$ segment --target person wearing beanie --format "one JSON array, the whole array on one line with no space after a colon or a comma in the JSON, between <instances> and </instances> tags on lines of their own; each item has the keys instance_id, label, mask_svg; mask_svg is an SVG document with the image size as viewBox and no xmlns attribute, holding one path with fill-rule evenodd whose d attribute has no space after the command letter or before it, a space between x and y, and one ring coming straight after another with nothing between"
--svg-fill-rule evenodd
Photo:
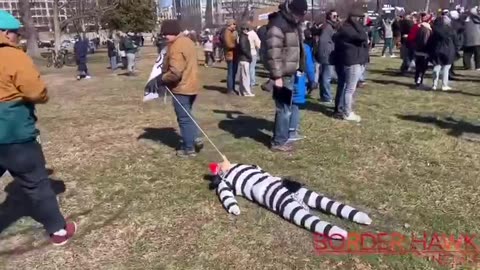
<instances>
[{"instance_id":1,"label":"person wearing beanie","mask_svg":"<svg viewBox=\"0 0 480 270\"><path fill-rule=\"evenodd\" d=\"M163 65L161 83L170 89L173 95L173 104L180 130L181 138L181 144L176 153L178 157L194 157L203 147L203 143L198 136L198 130L190 116L193 116L192 110L199 91L198 66L198 62L196 50L194 42L187 36L181 32L181 28L178 20L167 20L163 22L161 34L164 35L168 43L167 51Z\"/></svg>"},{"instance_id":2,"label":"person wearing beanie","mask_svg":"<svg viewBox=\"0 0 480 270\"><path fill-rule=\"evenodd\" d=\"M0 69L2 73L0 85L0 176L8 171L13 178L14 184L18 185L26 196L23 201L15 202L23 204L30 210L29 215L38 222L42 224L49 235L51 243L55 245L65 245L75 233L77 228L75 222L66 222L60 211L55 192L52 188L45 165L45 160L41 146L36 140L39 132L36 128L35 104L42 104L48 102L47 89L31 59L18 47L20 23L14 16L4 10L0 10L0 60ZM7 221L7 216L18 216L18 213L9 213L17 208L13 208L0 213L0 219L8 224L2 224L0 231L17 220Z\"/></svg>"},{"instance_id":3,"label":"person wearing beanie","mask_svg":"<svg viewBox=\"0 0 480 270\"><path fill-rule=\"evenodd\" d=\"M430 62L434 65L433 72L434 78L432 88L432 90L437 90L441 72L443 76L441 90L446 91L451 90L449 83L449 70L455 59L455 34L451 26L451 20L446 14L436 19L432 28L433 32L427 46L428 49Z\"/></svg>"},{"instance_id":4,"label":"person wearing beanie","mask_svg":"<svg viewBox=\"0 0 480 270\"><path fill-rule=\"evenodd\" d=\"M238 62L234 61L237 43L236 21L232 20L228 20L227 27L224 31L223 38L224 43L225 59L227 63L227 94L232 95L235 93L235 84L236 76L238 68Z\"/></svg>"},{"instance_id":5,"label":"person wearing beanie","mask_svg":"<svg viewBox=\"0 0 480 270\"><path fill-rule=\"evenodd\" d=\"M361 118L353 112L354 95L359 81L364 71L364 65L368 64L369 56L368 36L364 28L363 23L365 14L363 8L359 6L354 6L351 11L347 19L340 28L336 34L335 41L334 62L338 77L338 87L335 99L335 114L342 119L356 122L360 122Z\"/></svg>"},{"instance_id":6,"label":"person wearing beanie","mask_svg":"<svg viewBox=\"0 0 480 270\"><path fill-rule=\"evenodd\" d=\"M279 11L276 12L269 18L266 43L267 51L266 61L270 79L274 83L273 92L273 97L275 101L276 111L273 136L271 146L271 151L289 152L293 150L292 145L288 143L290 122L292 112L291 107L294 88L294 80L296 74L305 72L306 68L305 56L300 25L307 11L308 6L306 0L287 0L279 6Z\"/></svg>"}]
</instances>

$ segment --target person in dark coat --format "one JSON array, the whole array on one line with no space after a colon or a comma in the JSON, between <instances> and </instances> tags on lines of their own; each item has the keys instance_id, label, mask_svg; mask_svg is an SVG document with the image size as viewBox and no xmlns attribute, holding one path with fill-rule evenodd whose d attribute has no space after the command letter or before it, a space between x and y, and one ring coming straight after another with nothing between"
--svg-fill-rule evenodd
<instances>
[{"instance_id":1,"label":"person in dark coat","mask_svg":"<svg viewBox=\"0 0 480 270\"><path fill-rule=\"evenodd\" d=\"M321 71L319 80L320 90L320 101L329 103L332 102L331 89L332 74L334 69L331 59L331 55L335 48L333 37L335 33L338 26L338 13L334 10L330 10L326 15L326 22L322 25L322 29L317 47L315 58L317 62L321 64Z\"/></svg>"},{"instance_id":2,"label":"person in dark coat","mask_svg":"<svg viewBox=\"0 0 480 270\"><path fill-rule=\"evenodd\" d=\"M460 53L462 49L463 45L464 31L465 27L464 23L466 22L460 20L460 15L456 10L449 12L449 15L452 21L451 26L454 32L455 36L454 42L455 46L456 55L455 56L455 61L461 58ZM455 80L454 64L453 63L450 69L450 80Z\"/></svg>"},{"instance_id":3,"label":"person in dark coat","mask_svg":"<svg viewBox=\"0 0 480 270\"><path fill-rule=\"evenodd\" d=\"M347 19L340 28L334 38L335 44L335 49L333 58L338 77L338 87L335 99L335 114L345 120L358 122L362 119L357 115L352 111L354 94L363 71L363 66L368 63L369 53L368 37L363 25L363 21L365 14L363 9L358 3L358 6L354 6Z\"/></svg>"},{"instance_id":4,"label":"person in dark coat","mask_svg":"<svg viewBox=\"0 0 480 270\"><path fill-rule=\"evenodd\" d=\"M434 66L433 72L434 74L434 78L432 90L437 90L441 72L443 74L441 90L446 91L451 90L448 84L449 82L449 70L454 62L456 53L454 39L455 41L455 34L453 29L451 26L451 20L446 14L436 19L432 28L432 35L427 46L428 48L430 60Z\"/></svg>"},{"instance_id":5,"label":"person in dark coat","mask_svg":"<svg viewBox=\"0 0 480 270\"><path fill-rule=\"evenodd\" d=\"M402 58L402 64L400 68L400 73L405 74L408 70L411 64L415 57L413 48L409 47L407 41L408 36L410 32L414 25L414 22L411 16L406 16L400 20L399 25L400 29L401 37L400 41L401 43L400 53Z\"/></svg>"},{"instance_id":6,"label":"person in dark coat","mask_svg":"<svg viewBox=\"0 0 480 270\"><path fill-rule=\"evenodd\" d=\"M87 38L83 37L77 37L77 40L74 45L74 51L79 74L77 76L77 80L80 80L84 78L86 79L90 79L91 78L88 72L87 63L87 58L89 47L89 42Z\"/></svg>"},{"instance_id":7,"label":"person in dark coat","mask_svg":"<svg viewBox=\"0 0 480 270\"><path fill-rule=\"evenodd\" d=\"M251 97L256 96L251 92L250 75L250 63L252 62L252 58L250 42L248 36L249 27L247 24L243 24L240 28L239 41L236 47L237 52L234 55L236 59L233 60L237 62L240 69L240 94L247 97Z\"/></svg>"},{"instance_id":8,"label":"person in dark coat","mask_svg":"<svg viewBox=\"0 0 480 270\"><path fill-rule=\"evenodd\" d=\"M107 45L108 55L110 62L111 71L113 72L116 70L117 66L117 50L115 44L115 42L112 35L110 35L108 40L107 41Z\"/></svg>"}]
</instances>

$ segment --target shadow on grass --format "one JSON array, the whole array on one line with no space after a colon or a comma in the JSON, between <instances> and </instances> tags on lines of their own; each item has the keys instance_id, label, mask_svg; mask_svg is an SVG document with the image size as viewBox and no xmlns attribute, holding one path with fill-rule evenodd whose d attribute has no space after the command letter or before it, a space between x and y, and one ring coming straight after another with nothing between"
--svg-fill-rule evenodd
<instances>
[{"instance_id":1,"label":"shadow on grass","mask_svg":"<svg viewBox=\"0 0 480 270\"><path fill-rule=\"evenodd\" d=\"M71 241L80 238L84 235L88 235L94 231L102 228L111 224L124 213L131 201L125 201L122 206L117 211L111 212L104 218L95 218L95 222L84 225ZM36 244L37 240L32 236L25 240L15 246L6 248L5 250L0 250L0 258L15 255L21 255L34 250L40 250L51 245L50 241L44 241L39 244ZM114 198L118 192L110 194L110 197L88 209L82 211L69 216L65 219L71 220L90 214L96 209L100 208L107 203L110 203ZM17 235L24 234L32 228L28 228L23 230L17 231L13 234L8 235L5 237L0 238L1 242L8 238L13 237ZM62 181L58 181L62 183L56 183L60 188L65 186Z\"/></svg>"},{"instance_id":2,"label":"shadow on grass","mask_svg":"<svg viewBox=\"0 0 480 270\"><path fill-rule=\"evenodd\" d=\"M413 89L415 85L413 83L403 82L404 81L391 80L373 79L369 80L371 81L378 84L389 85L400 85L405 86L409 88Z\"/></svg>"},{"instance_id":3,"label":"shadow on grass","mask_svg":"<svg viewBox=\"0 0 480 270\"><path fill-rule=\"evenodd\" d=\"M137 139L138 140L143 139L147 139L152 141L159 142L171 148L175 148L178 146L181 139L180 135L178 134L174 128L169 127L167 128L144 128L144 133L140 135Z\"/></svg>"},{"instance_id":4,"label":"shadow on grass","mask_svg":"<svg viewBox=\"0 0 480 270\"><path fill-rule=\"evenodd\" d=\"M226 114L227 119L222 120L218 123L219 128L232 134L236 139L243 138L250 138L268 147L270 146L271 136L262 132L265 130L271 132L273 129L273 122L265 119L244 115L244 113L239 111L217 110L213 110L214 113L221 114Z\"/></svg>"},{"instance_id":5,"label":"shadow on grass","mask_svg":"<svg viewBox=\"0 0 480 270\"><path fill-rule=\"evenodd\" d=\"M29 199L21 187L16 181L12 181L6 186L4 190L7 194L5 201L0 205L0 234L11 225L20 219L24 217L31 216L32 212L31 213L32 206ZM64 193L66 189L64 182L60 180L49 179L51 186L57 196L58 195ZM17 231L17 235L18 234L26 231L30 229L26 229L21 231Z\"/></svg>"},{"instance_id":6,"label":"shadow on grass","mask_svg":"<svg viewBox=\"0 0 480 270\"><path fill-rule=\"evenodd\" d=\"M329 106L319 103L312 102L311 100L307 100L307 101L305 104L304 109L315 112L319 112L329 117L333 117L334 113L334 108L330 106Z\"/></svg>"},{"instance_id":7,"label":"shadow on grass","mask_svg":"<svg viewBox=\"0 0 480 270\"><path fill-rule=\"evenodd\" d=\"M476 125L462 120L457 120L450 117L445 118L441 118L433 116L409 115L397 115L398 118L404 120L436 125L438 127L442 129L449 129L448 135L459 137L465 133L476 134L480 134L480 125Z\"/></svg>"},{"instance_id":8,"label":"shadow on grass","mask_svg":"<svg viewBox=\"0 0 480 270\"><path fill-rule=\"evenodd\" d=\"M225 87L213 85L204 85L203 88L207 90L218 91L218 92L226 94L227 92L227 88Z\"/></svg>"}]
</instances>

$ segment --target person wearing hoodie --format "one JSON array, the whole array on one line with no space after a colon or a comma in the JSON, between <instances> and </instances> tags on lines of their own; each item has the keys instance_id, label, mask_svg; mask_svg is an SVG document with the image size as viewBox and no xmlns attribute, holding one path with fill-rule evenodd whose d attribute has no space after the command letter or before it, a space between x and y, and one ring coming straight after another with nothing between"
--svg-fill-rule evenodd
<instances>
[{"instance_id":1,"label":"person wearing hoodie","mask_svg":"<svg viewBox=\"0 0 480 270\"><path fill-rule=\"evenodd\" d=\"M412 28L408 36L409 47L415 51L415 84L418 89L423 89L423 82L425 74L428 68L428 62L429 54L427 45L431 36L432 30L430 23L431 19L432 18L430 14L423 13L419 16L421 16L420 22Z\"/></svg>"},{"instance_id":2,"label":"person wearing hoodie","mask_svg":"<svg viewBox=\"0 0 480 270\"><path fill-rule=\"evenodd\" d=\"M33 219L42 224L50 237L51 244L59 246L65 244L74 236L78 226L73 222L66 222L60 211L56 195L52 188L47 172L45 159L41 145L36 141L39 134L36 124L35 105L47 103L48 99L46 86L32 60L18 47L20 23L14 16L4 10L0 10L0 60L0 120L0 176L2 176L7 170L13 178L14 183L18 185L24 194L24 201L17 202L25 205L30 211L30 215Z\"/></svg>"},{"instance_id":3,"label":"person wearing hoodie","mask_svg":"<svg viewBox=\"0 0 480 270\"><path fill-rule=\"evenodd\" d=\"M363 25L365 13L363 7L358 4L353 6L347 19L339 29L335 37L335 41L334 62L338 77L337 91L335 99L335 115L348 121L361 122L361 117L353 112L354 94L361 76L364 71L363 66L367 64L369 57L369 52L368 37Z\"/></svg>"},{"instance_id":4,"label":"person wearing hoodie","mask_svg":"<svg viewBox=\"0 0 480 270\"><path fill-rule=\"evenodd\" d=\"M388 48L389 56L392 57L396 57L393 53L393 42L394 44L393 37L393 31L392 26L394 22L394 20L390 18L386 18L388 19L382 19L382 21L384 32L384 46L382 52L382 57L385 57L385 53Z\"/></svg>"},{"instance_id":5,"label":"person wearing hoodie","mask_svg":"<svg viewBox=\"0 0 480 270\"><path fill-rule=\"evenodd\" d=\"M307 89L313 89L317 88L317 84L315 74L315 64L314 60L312 47L305 41L303 44L305 55L306 64L306 68L305 72L295 74L294 88L292 104L291 108L292 112L290 120L289 135L288 142L293 142L301 140L305 138L305 136L301 135L299 131L300 129L300 122L301 116L300 109L305 105L306 101Z\"/></svg>"},{"instance_id":6,"label":"person wearing hoodie","mask_svg":"<svg viewBox=\"0 0 480 270\"><path fill-rule=\"evenodd\" d=\"M161 83L170 89L173 94L173 104L179 126L182 139L180 147L176 153L178 157L186 158L193 157L203 148L203 143L198 136L198 129L194 122L192 110L199 91L198 66L197 52L193 41L187 36L181 33L180 22L177 20L164 20L162 24L161 34L165 36L168 41L168 45L166 54L162 69Z\"/></svg>"},{"instance_id":7,"label":"person wearing hoodie","mask_svg":"<svg viewBox=\"0 0 480 270\"><path fill-rule=\"evenodd\" d=\"M338 13L334 10L330 10L326 15L326 22L321 26L321 32L315 57L317 62L321 64L320 81L320 102L332 103L331 87L332 75L334 68L332 62L331 55L335 48L333 37L336 31L338 24Z\"/></svg>"},{"instance_id":8,"label":"person wearing hoodie","mask_svg":"<svg viewBox=\"0 0 480 270\"><path fill-rule=\"evenodd\" d=\"M252 56L250 43L248 35L249 30L249 26L246 24L242 24L240 28L239 41L236 47L237 52L235 54L236 59L234 61L238 62L238 66L240 67L240 83L239 94L248 97L254 97L255 95L251 92L250 73L250 64L252 61Z\"/></svg>"},{"instance_id":9,"label":"person wearing hoodie","mask_svg":"<svg viewBox=\"0 0 480 270\"><path fill-rule=\"evenodd\" d=\"M76 59L78 70L77 80L80 80L84 78L86 79L90 79L91 78L88 71L87 62L87 58L89 47L89 42L87 38L85 36L83 37L78 36L76 41L74 45L74 52Z\"/></svg>"},{"instance_id":10,"label":"person wearing hoodie","mask_svg":"<svg viewBox=\"0 0 480 270\"><path fill-rule=\"evenodd\" d=\"M302 32L300 25L307 11L308 7L306 0L286 0L272 16L269 21L266 44L267 48L267 67L270 79L273 83L273 98L275 102L276 110L273 136L271 146L271 151L290 152L294 148L288 143L291 114L292 96L295 74L305 72L305 54L303 49Z\"/></svg>"},{"instance_id":11,"label":"person wearing hoodie","mask_svg":"<svg viewBox=\"0 0 480 270\"><path fill-rule=\"evenodd\" d=\"M478 8L471 8L470 13L465 22L464 37L464 50L463 61L465 69L472 69L471 59L473 55L474 61L474 67L476 70L480 70L480 17L478 13Z\"/></svg>"},{"instance_id":12,"label":"person wearing hoodie","mask_svg":"<svg viewBox=\"0 0 480 270\"><path fill-rule=\"evenodd\" d=\"M460 20L460 15L457 10L454 10L448 13L451 20L451 26L454 32L455 36L455 41L454 39L456 55L455 56L455 61L459 59L460 59L460 50L461 52L463 46L464 30L464 22ZM450 69L450 74L449 76L451 80L455 80L454 64L453 63Z\"/></svg>"},{"instance_id":13,"label":"person wearing hoodie","mask_svg":"<svg viewBox=\"0 0 480 270\"><path fill-rule=\"evenodd\" d=\"M451 26L451 20L447 15L443 15L435 20L431 37L427 45L430 60L434 66L433 71L434 78L433 83L432 90L437 90L440 77L440 73L442 73L442 85L441 87L442 91L447 91L452 89L449 85L449 70L455 59L455 55L456 53L454 39L455 41L455 33Z\"/></svg>"}]
</instances>

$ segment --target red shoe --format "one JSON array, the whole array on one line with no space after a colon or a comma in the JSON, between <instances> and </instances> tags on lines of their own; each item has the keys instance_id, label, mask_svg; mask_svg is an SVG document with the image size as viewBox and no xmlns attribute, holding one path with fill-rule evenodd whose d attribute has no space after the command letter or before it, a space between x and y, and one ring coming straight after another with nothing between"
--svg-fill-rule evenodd
<instances>
[{"instance_id":1,"label":"red shoe","mask_svg":"<svg viewBox=\"0 0 480 270\"><path fill-rule=\"evenodd\" d=\"M67 232L65 236L52 235L50 236L50 240L54 246L62 246L68 243L69 240L73 237L77 230L77 224L74 222L70 222L68 223L67 223L65 228L66 232Z\"/></svg>"}]
</instances>

